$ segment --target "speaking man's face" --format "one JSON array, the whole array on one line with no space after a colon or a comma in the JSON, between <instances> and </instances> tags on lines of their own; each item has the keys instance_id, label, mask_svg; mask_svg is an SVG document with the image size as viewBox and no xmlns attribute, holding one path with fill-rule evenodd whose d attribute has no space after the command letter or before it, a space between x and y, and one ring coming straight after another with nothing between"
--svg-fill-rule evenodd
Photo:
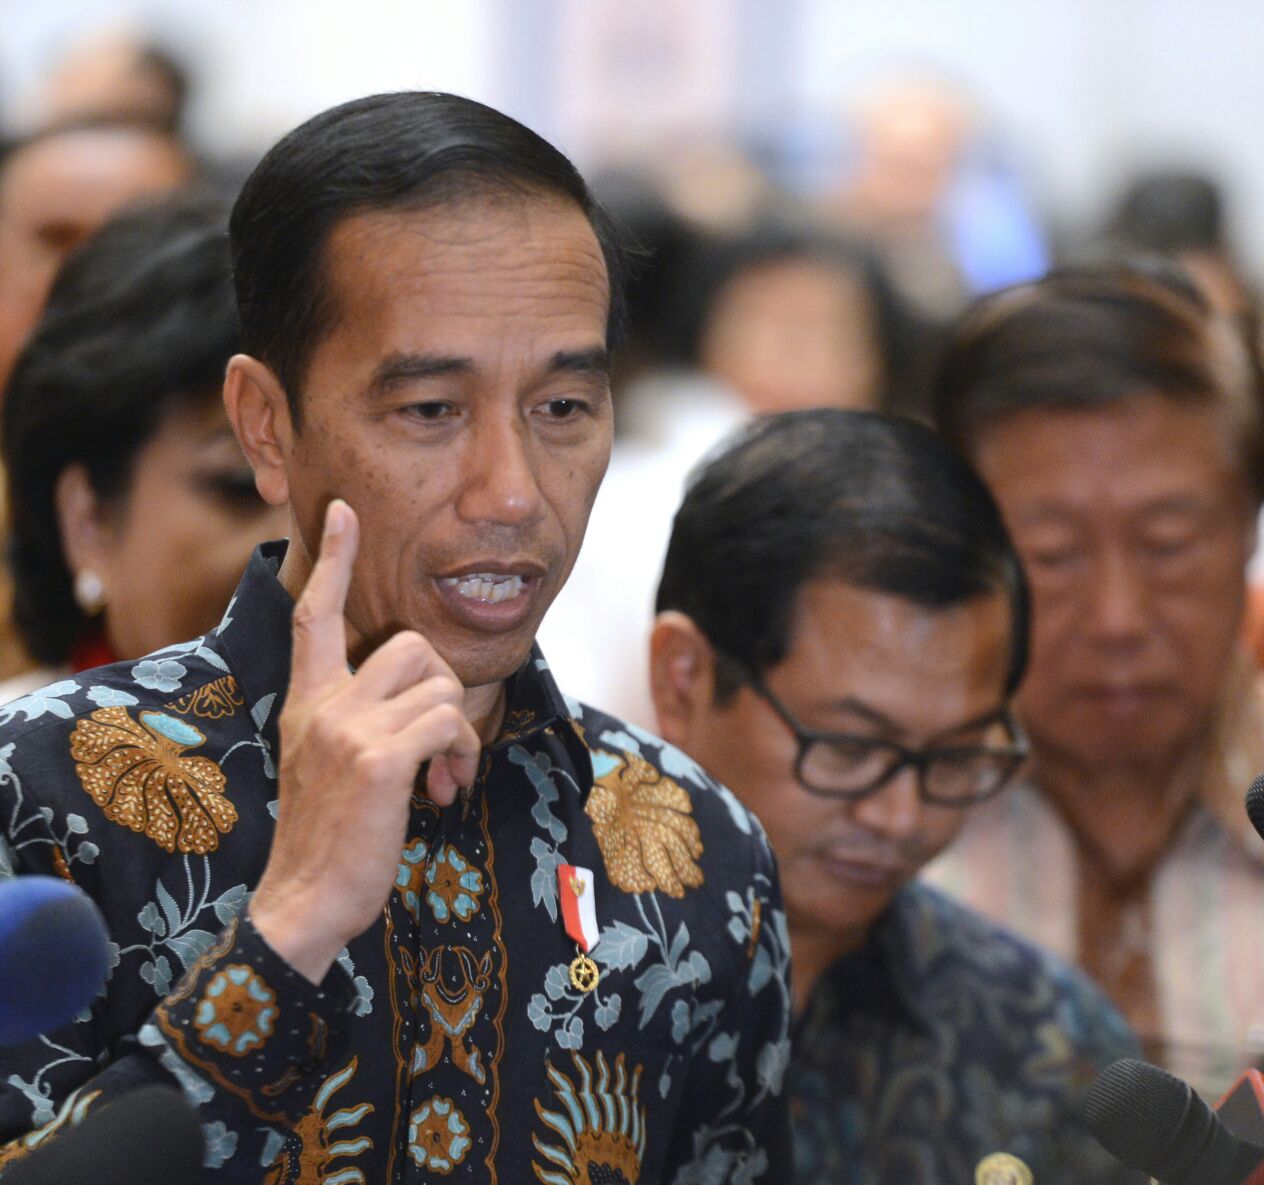
<instances>
[{"instance_id":1,"label":"speaking man's face","mask_svg":"<svg viewBox=\"0 0 1264 1185\"><path fill-rule=\"evenodd\" d=\"M606 349L609 281L597 238L580 208L556 198L516 195L484 198L415 211L365 213L337 224L325 249L325 272L335 313L333 326L312 354L301 394L301 423L287 426L284 469L292 513L308 562L318 541L324 508L333 497L344 498L359 515L362 539L346 609L352 657L405 627L427 636L468 688L503 680L526 659L540 620L572 568L610 452L613 426Z\"/></svg>"}]
</instances>

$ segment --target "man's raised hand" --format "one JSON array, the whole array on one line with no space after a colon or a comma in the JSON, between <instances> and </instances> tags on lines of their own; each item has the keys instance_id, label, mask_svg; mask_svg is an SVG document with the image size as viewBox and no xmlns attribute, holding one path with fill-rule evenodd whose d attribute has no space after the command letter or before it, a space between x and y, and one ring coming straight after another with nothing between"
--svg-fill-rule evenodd
<instances>
[{"instance_id":1,"label":"man's raised hand","mask_svg":"<svg viewBox=\"0 0 1264 1185\"><path fill-rule=\"evenodd\" d=\"M352 674L348 666L344 613L358 541L358 520L348 504L336 499L327 508L319 555L294 610L291 679L280 723L279 811L269 859L251 905L251 920L272 948L314 983L322 979L341 948L373 923L389 896L405 840L410 800L420 766L429 760L427 792L439 805L449 805L461 785L472 785L477 773L481 741L463 712L464 688L426 639L414 631L401 631L380 647Z\"/></svg>"}]
</instances>

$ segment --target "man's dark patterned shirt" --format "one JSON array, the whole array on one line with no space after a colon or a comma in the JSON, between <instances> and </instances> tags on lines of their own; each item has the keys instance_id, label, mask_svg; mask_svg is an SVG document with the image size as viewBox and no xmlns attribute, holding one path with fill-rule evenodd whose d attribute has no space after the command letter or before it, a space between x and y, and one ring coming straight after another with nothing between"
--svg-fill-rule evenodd
<instances>
[{"instance_id":1,"label":"man's dark patterned shirt","mask_svg":"<svg viewBox=\"0 0 1264 1185\"><path fill-rule=\"evenodd\" d=\"M77 882L101 906L114 942L114 965L105 991L76 1022L25 1045L0 1049L0 1166L24 1157L121 1093L147 1082L175 1080L199 1110L206 1142L204 1181L280 1185L385 1185L406 1182L781 1184L790 1178L788 1128L781 1093L789 1055L788 939L772 859L758 823L690 760L652 736L561 698L537 650L508 683L505 723L471 792L443 811L416 795L393 891L378 923L350 944L319 988L307 982L267 947L244 910L267 859L277 805L278 721L289 673L291 601L276 578L282 543L258 551L222 624L207 638L70 678L0 708L0 876L46 873ZM592 869L598 927L596 987L582 991L568 972L578 948L566 932L558 894L560 865Z\"/></svg>"},{"instance_id":2,"label":"man's dark patterned shirt","mask_svg":"<svg viewBox=\"0 0 1264 1185\"><path fill-rule=\"evenodd\" d=\"M899 894L863 948L837 962L820 980L795 1037L789 1084L799 1185L972 1185L979 1160L998 1151L1026 1161L1037 1185L1144 1185L1146 1177L1125 1170L1093 1139L1080 1118L1081 1099L1097 1073L1117 1057L1139 1056L1136 1040L1108 999L1081 973L916 881Z\"/></svg>"}]
</instances>

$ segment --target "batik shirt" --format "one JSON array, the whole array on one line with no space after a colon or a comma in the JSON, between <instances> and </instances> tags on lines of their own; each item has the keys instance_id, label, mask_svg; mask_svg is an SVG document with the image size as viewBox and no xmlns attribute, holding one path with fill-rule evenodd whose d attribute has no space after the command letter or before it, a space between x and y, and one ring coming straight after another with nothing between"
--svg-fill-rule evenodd
<instances>
[{"instance_id":1,"label":"batik shirt","mask_svg":"<svg viewBox=\"0 0 1264 1185\"><path fill-rule=\"evenodd\" d=\"M914 883L899 894L862 949L841 959L821 977L795 1036L789 1087L799 1185L968 1185L980 1159L1002 1151L1026 1161L1038 1185L1144 1185L1147 1177L1126 1171L1103 1150L1080 1121L1080 1100L1097 1073L1115 1058L1138 1055L1136 1041L1111 1003L1080 973L932 891Z\"/></svg>"},{"instance_id":2,"label":"batik shirt","mask_svg":"<svg viewBox=\"0 0 1264 1185\"><path fill-rule=\"evenodd\" d=\"M507 684L505 726L484 754L476 787L443 811L417 793L393 889L379 922L347 947L319 987L292 970L254 930L244 907L266 863L277 808L278 720L289 674L291 601L276 578L282 543L258 551L222 624L206 638L59 682L0 709L0 872L53 874L76 882L100 904L112 935L114 968L102 997L65 1029L0 1053L0 1162L17 1159L124 1091L146 1081L174 1079L199 1110L207 1145L203 1181L287 1185L419 1182L669 1183L786 1182L790 1149L782 1086L789 1055L788 940L770 852L756 820L687 758L655 738L560 697L538 650ZM561 866L575 866L595 894L597 984L585 991L569 975L578 944L566 931Z\"/></svg>"}]
</instances>

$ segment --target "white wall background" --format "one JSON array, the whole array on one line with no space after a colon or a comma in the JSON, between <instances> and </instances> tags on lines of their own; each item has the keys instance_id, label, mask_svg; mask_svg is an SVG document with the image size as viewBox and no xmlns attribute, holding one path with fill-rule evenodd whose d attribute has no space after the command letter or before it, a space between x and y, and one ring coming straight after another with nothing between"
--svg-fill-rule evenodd
<instances>
[{"instance_id":1,"label":"white wall background","mask_svg":"<svg viewBox=\"0 0 1264 1185\"><path fill-rule=\"evenodd\" d=\"M347 97L393 87L425 86L461 91L505 108L589 161L618 138L642 139L662 125L760 123L829 112L882 68L923 64L963 83L993 116L1046 208L1071 221L1094 218L1131 165L1155 161L1202 164L1227 180L1247 256L1264 275L1264 4L1253 0L129 0L0 0L0 105L11 121L23 118L23 97L68 40L105 23L129 21L154 30L200 59L194 129L213 149L253 153L306 115Z\"/></svg>"}]
</instances>

